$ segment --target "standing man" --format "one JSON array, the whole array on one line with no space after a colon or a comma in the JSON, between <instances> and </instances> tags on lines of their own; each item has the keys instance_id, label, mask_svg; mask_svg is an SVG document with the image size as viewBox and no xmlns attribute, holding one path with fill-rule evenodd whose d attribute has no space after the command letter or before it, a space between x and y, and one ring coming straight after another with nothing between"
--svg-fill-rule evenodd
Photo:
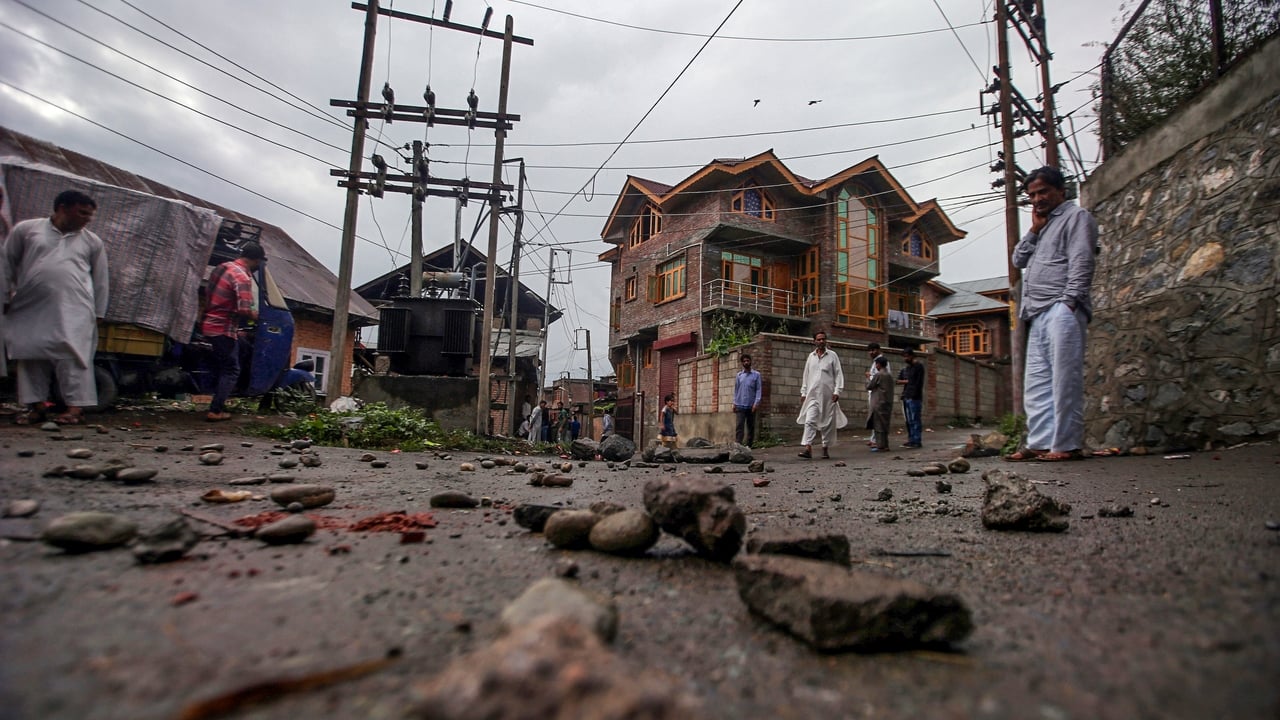
<instances>
[{"instance_id":1,"label":"standing man","mask_svg":"<svg viewBox=\"0 0 1280 720\"><path fill-rule=\"evenodd\" d=\"M1019 317L1028 324L1024 386L1024 405L1028 426L1026 446L1006 458L1015 461L1034 459L1056 461L1083 458L1084 404L1083 372L1086 330L1092 314L1091 289L1099 231L1091 214L1065 198L1065 181L1059 169L1043 167L1028 173L1025 189L1034 210L1030 229L1013 250L1012 265L1024 269Z\"/></svg>"},{"instance_id":2,"label":"standing man","mask_svg":"<svg viewBox=\"0 0 1280 720\"><path fill-rule=\"evenodd\" d=\"M93 361L97 343L97 320L105 316L109 298L108 265L103 241L86 228L96 212L96 202L86 194L68 189L55 198L52 217L17 222L4 245L6 283L12 295L6 295L6 341L9 357L15 360L19 401L30 409L15 420L22 425L43 419L45 401L49 400L55 375L67 410L53 419L60 424L81 424L84 408L98 404Z\"/></svg>"},{"instance_id":3,"label":"standing man","mask_svg":"<svg viewBox=\"0 0 1280 720\"><path fill-rule=\"evenodd\" d=\"M903 386L902 400L909 441L902 446L906 448L922 448L922 421L921 414L925 371L923 365L916 359L915 352L911 349L905 349L903 353L904 366L899 374L897 384Z\"/></svg>"},{"instance_id":4,"label":"standing man","mask_svg":"<svg viewBox=\"0 0 1280 720\"><path fill-rule=\"evenodd\" d=\"M241 319L256 320L258 316L254 282L251 275L267 260L260 244L250 241L243 244L239 259L221 264L211 273L206 285L208 298L200 332L209 339L213 349L215 388L211 404L206 419L210 421L228 421L232 415L225 410L226 400L234 389L240 373L239 326Z\"/></svg>"},{"instance_id":5,"label":"standing man","mask_svg":"<svg viewBox=\"0 0 1280 720\"><path fill-rule=\"evenodd\" d=\"M571 442L570 431L570 417L569 412L564 406L563 402L556 402L556 418L554 427L556 442L567 445Z\"/></svg>"},{"instance_id":6,"label":"standing man","mask_svg":"<svg viewBox=\"0 0 1280 720\"><path fill-rule=\"evenodd\" d=\"M752 358L748 353L742 353L740 360L742 368L737 374L734 387L733 406L735 417L735 439L737 443L752 447L755 437L755 415L762 400L762 375L752 368Z\"/></svg>"},{"instance_id":7,"label":"standing man","mask_svg":"<svg viewBox=\"0 0 1280 720\"><path fill-rule=\"evenodd\" d=\"M602 440L615 433L614 420L611 410L604 410L602 418L602 422L601 441Z\"/></svg>"},{"instance_id":8,"label":"standing man","mask_svg":"<svg viewBox=\"0 0 1280 720\"><path fill-rule=\"evenodd\" d=\"M821 435L822 458L829 458L829 446L835 443L837 429L847 425L847 419L839 407L839 396L845 385L840 361L835 353L827 349L827 335L823 330L814 334L814 351L807 357L801 387L801 410L796 422L804 426L802 441L803 449L798 455L803 458L812 458L812 444L816 435Z\"/></svg>"},{"instance_id":9,"label":"standing man","mask_svg":"<svg viewBox=\"0 0 1280 720\"><path fill-rule=\"evenodd\" d=\"M865 376L868 381L879 372L876 359L883 356L880 344L873 341L867 346L867 350L871 363ZM872 432L868 439L867 444L870 448L878 445L878 439L873 428ZM871 392L868 390L868 416L870 419L871 409ZM886 357L885 372L890 372ZM868 420L867 428L871 430L871 425Z\"/></svg>"},{"instance_id":10,"label":"standing man","mask_svg":"<svg viewBox=\"0 0 1280 720\"><path fill-rule=\"evenodd\" d=\"M531 443L544 441L543 435L544 417L547 411L546 400L540 400L538 404L532 411L528 418L528 432L527 439Z\"/></svg>"},{"instance_id":11,"label":"standing man","mask_svg":"<svg viewBox=\"0 0 1280 720\"><path fill-rule=\"evenodd\" d=\"M889 451L888 440L895 383L887 369L887 358L880 356L875 359L874 364L879 371L870 375L866 383L869 399L868 424L872 426L877 436L877 443L870 451L875 452Z\"/></svg>"}]
</instances>

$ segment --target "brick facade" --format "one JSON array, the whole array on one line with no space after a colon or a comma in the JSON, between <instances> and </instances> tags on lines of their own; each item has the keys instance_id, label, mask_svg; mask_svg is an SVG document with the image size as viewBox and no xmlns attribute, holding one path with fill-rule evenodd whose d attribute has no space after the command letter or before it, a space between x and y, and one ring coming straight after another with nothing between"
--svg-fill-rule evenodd
<instances>
[{"instance_id":1,"label":"brick facade","mask_svg":"<svg viewBox=\"0 0 1280 720\"><path fill-rule=\"evenodd\" d=\"M318 315L302 312L294 312L294 336L291 351L290 366L298 361L298 351L304 349L320 352L328 355L331 349L332 318L328 317L321 319ZM341 366L331 359L330 371L336 370L342 373L343 380L342 389L343 395L349 395L352 391L351 379L352 367L352 351L355 341L355 329L348 331L344 345L347 349L341 361ZM320 385L317 389L323 392L324 388Z\"/></svg>"}]
</instances>

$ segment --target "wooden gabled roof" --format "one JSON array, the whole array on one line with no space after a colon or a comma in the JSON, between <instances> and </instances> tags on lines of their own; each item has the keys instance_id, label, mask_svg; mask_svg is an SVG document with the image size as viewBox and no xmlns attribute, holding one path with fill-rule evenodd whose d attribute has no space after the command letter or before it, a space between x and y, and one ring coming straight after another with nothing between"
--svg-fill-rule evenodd
<instances>
[{"instance_id":1,"label":"wooden gabled roof","mask_svg":"<svg viewBox=\"0 0 1280 720\"><path fill-rule=\"evenodd\" d=\"M676 201L682 194L700 190L707 187L727 189L738 185L732 181L745 176L772 175L780 182L769 186L800 197L818 198L849 182L856 182L878 198L881 204L892 212L897 219L911 224L923 223L935 242L943 243L964 237L966 233L956 228L934 200L916 203L876 155L822 180L812 180L794 173L769 149L750 158L717 158L675 185L668 185L632 176L628 177L602 230L601 237L606 243L621 244L643 203L651 203L661 209Z\"/></svg>"}]
</instances>

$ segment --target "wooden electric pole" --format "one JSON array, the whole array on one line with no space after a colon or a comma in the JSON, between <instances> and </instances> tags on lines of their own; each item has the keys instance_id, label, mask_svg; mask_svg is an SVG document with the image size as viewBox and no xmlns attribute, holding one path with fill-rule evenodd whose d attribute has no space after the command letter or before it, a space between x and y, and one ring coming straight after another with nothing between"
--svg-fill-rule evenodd
<instances>
[{"instance_id":1,"label":"wooden electric pole","mask_svg":"<svg viewBox=\"0 0 1280 720\"><path fill-rule=\"evenodd\" d=\"M1019 181L1015 156L1012 102L1014 90L1012 81L1007 30L1008 18L1004 0L997 0L996 7L998 51L999 110L1002 136L1004 171L1005 214L1008 274L1010 290L1010 302L1011 382L1011 403L1015 413L1020 412L1023 405L1022 398L1025 346L1024 333L1018 320L1020 284L1020 270L1013 265L1012 253L1020 238L1020 227L1018 201Z\"/></svg>"},{"instance_id":2,"label":"wooden electric pole","mask_svg":"<svg viewBox=\"0 0 1280 720\"><path fill-rule=\"evenodd\" d=\"M511 259L511 268L508 297L508 358L507 362L508 376L507 398L509 407L514 407L517 354L516 332L518 327L520 293L519 272L523 223L524 216L523 205L525 182L525 163L522 157L519 161L519 174L517 185L516 216Z\"/></svg>"},{"instance_id":3,"label":"wooden electric pole","mask_svg":"<svg viewBox=\"0 0 1280 720\"><path fill-rule=\"evenodd\" d=\"M345 370L345 359L348 348L347 338L352 269L360 190L354 184L348 187L340 249L339 270L331 335L330 360L325 383L326 398L330 403L341 396ZM359 104L366 104L369 99L376 28L378 17L378 0L369 0L366 12L362 55L357 94ZM349 174L354 176L361 172L363 163L364 142L368 124L367 117L359 116L354 119Z\"/></svg>"},{"instance_id":4,"label":"wooden electric pole","mask_svg":"<svg viewBox=\"0 0 1280 720\"><path fill-rule=\"evenodd\" d=\"M486 262L485 283L485 297L483 309L481 355L478 376L481 387L478 393L476 431L478 435L492 434L489 428L491 397L492 354L490 343L494 321L496 260L502 198L498 192L491 197L489 238ZM506 115L513 32L513 18L508 14L505 24L499 95L498 116ZM495 145L493 165L492 183L495 187L501 185L505 132L501 124L495 131ZM507 397L508 408L512 399Z\"/></svg>"},{"instance_id":5,"label":"wooden electric pole","mask_svg":"<svg viewBox=\"0 0 1280 720\"><path fill-rule=\"evenodd\" d=\"M420 298L422 294L423 268L422 206L425 198L424 185L415 184L414 191L411 196L411 250L410 273L410 297L415 298ZM424 168L425 158L423 152L423 142L419 140L413 140L412 147L414 173L421 177L426 175L420 169Z\"/></svg>"}]
</instances>

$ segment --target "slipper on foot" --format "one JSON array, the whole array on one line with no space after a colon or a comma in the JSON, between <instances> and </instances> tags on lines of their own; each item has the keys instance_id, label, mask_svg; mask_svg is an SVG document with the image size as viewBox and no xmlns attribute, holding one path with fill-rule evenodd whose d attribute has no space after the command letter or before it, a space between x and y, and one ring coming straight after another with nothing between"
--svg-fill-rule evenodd
<instances>
[{"instance_id":1,"label":"slipper on foot","mask_svg":"<svg viewBox=\"0 0 1280 720\"><path fill-rule=\"evenodd\" d=\"M1040 455L1037 460L1041 462L1054 462L1082 460L1085 456L1078 450L1063 452L1051 452Z\"/></svg>"},{"instance_id":2,"label":"slipper on foot","mask_svg":"<svg viewBox=\"0 0 1280 720\"><path fill-rule=\"evenodd\" d=\"M1010 462L1022 462L1026 461L1037 460L1047 453L1043 451L1028 449L1021 449L1003 458Z\"/></svg>"}]
</instances>

